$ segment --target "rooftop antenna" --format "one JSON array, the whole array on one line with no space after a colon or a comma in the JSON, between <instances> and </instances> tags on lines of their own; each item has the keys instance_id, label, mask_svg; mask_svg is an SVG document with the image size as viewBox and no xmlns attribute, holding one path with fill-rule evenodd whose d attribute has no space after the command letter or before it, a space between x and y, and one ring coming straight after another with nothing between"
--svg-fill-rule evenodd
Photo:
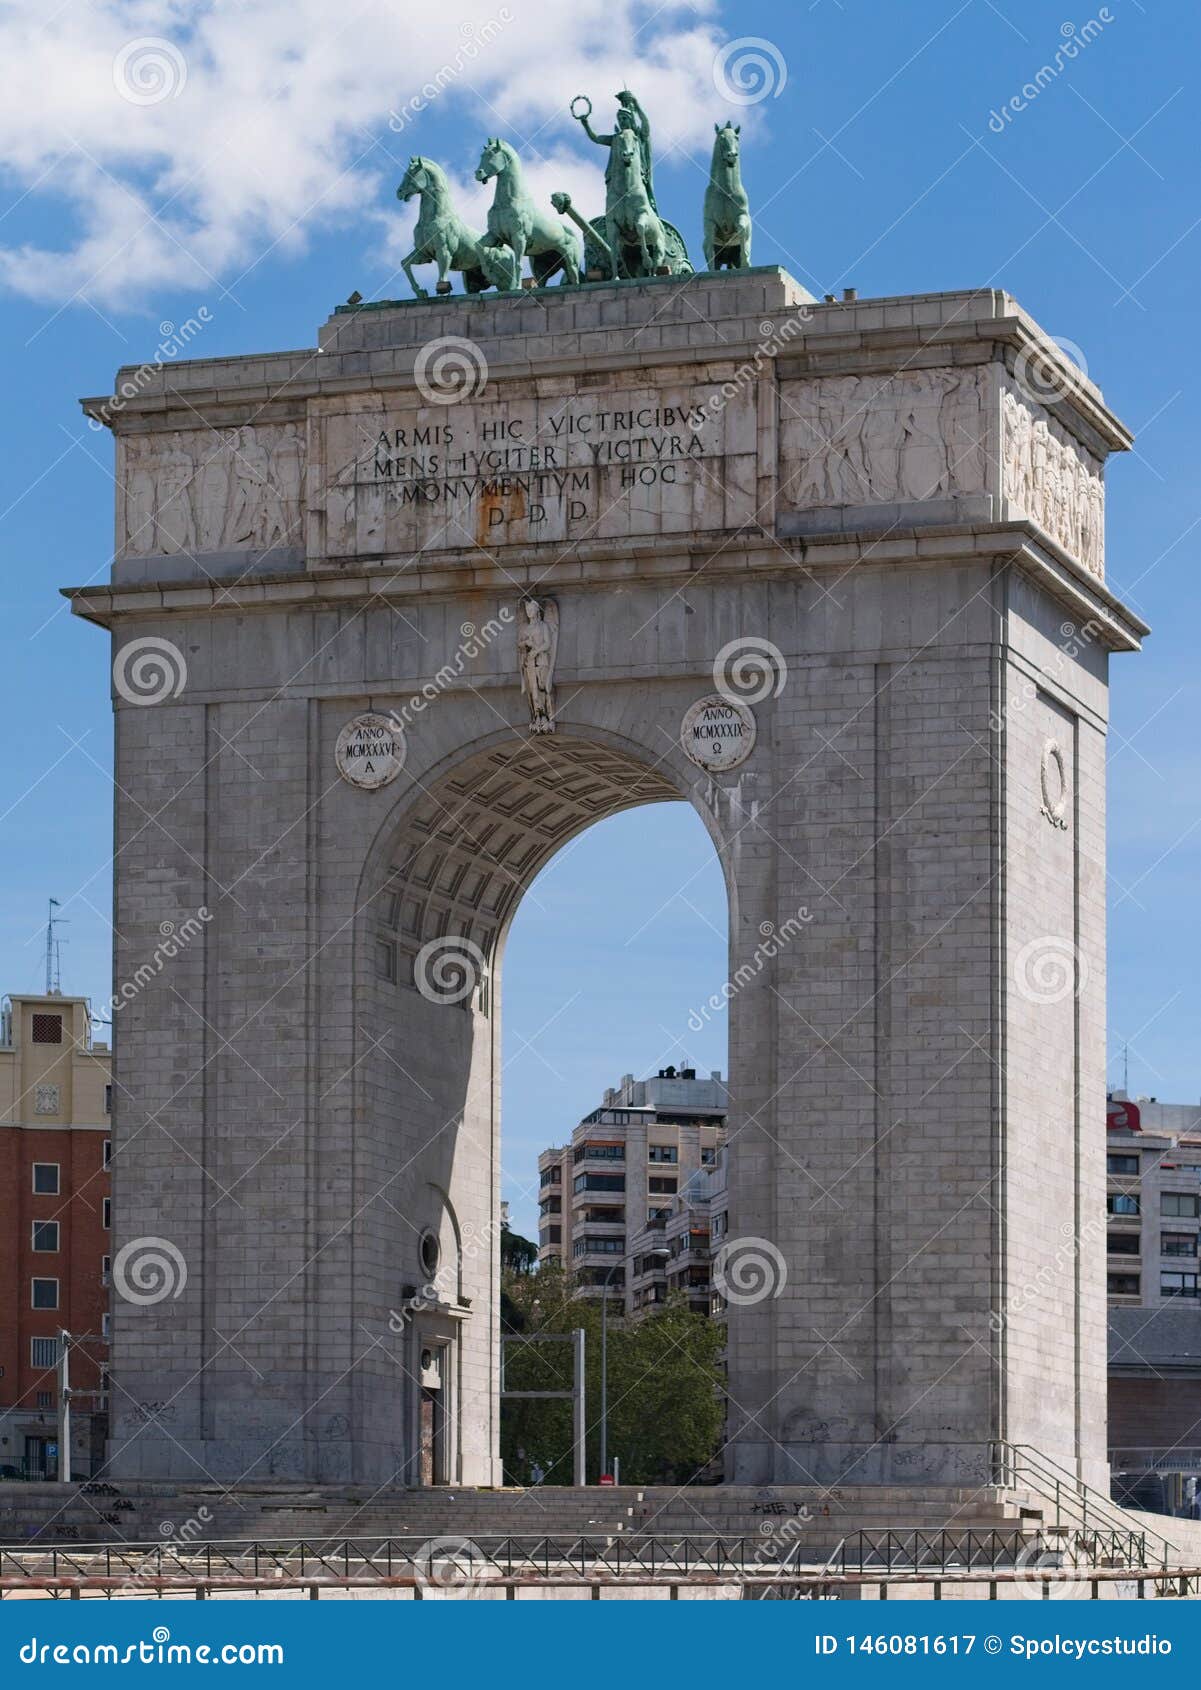
<instances>
[{"instance_id":1,"label":"rooftop antenna","mask_svg":"<svg viewBox=\"0 0 1201 1690\"><path fill-rule=\"evenodd\" d=\"M58 990L55 983L56 967L56 946L55 929L61 919L55 915L55 911L60 907L58 899L51 897L49 901L48 919L46 935L45 970L45 987L46 995L53 995Z\"/></svg>"},{"instance_id":2,"label":"rooftop antenna","mask_svg":"<svg viewBox=\"0 0 1201 1690\"><path fill-rule=\"evenodd\" d=\"M1127 1040L1123 1045L1124 1063L1124 1074L1123 1089L1129 1096L1129 1045Z\"/></svg>"}]
</instances>

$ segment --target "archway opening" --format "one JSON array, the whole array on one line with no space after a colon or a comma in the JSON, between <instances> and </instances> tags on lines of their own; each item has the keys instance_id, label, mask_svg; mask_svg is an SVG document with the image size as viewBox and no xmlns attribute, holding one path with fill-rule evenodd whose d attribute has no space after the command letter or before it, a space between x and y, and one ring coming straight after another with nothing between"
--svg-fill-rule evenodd
<instances>
[{"instance_id":1,"label":"archway opening","mask_svg":"<svg viewBox=\"0 0 1201 1690\"><path fill-rule=\"evenodd\" d=\"M358 934L357 1184L388 1183L387 1213L365 1217L356 1245L356 1274L401 1304L386 1313L395 1351L364 1371L360 1401L362 1439L389 1452L374 1465L397 1467L412 1483L499 1483L499 1343L501 1202L506 1190L515 1223L528 1224L536 1203L538 1137L558 1143L600 1098L590 1096L599 1075L670 1066L700 1068L698 1025L710 1067L725 1071L722 1018L697 1022L694 1008L726 974L726 911L721 869L705 823L669 778L619 745L557 733L551 738L498 737L414 788L371 854ZM501 1147L501 1121L506 1057L514 1067L526 1057L545 1065L547 1091L535 1119L523 1119ZM686 921L703 939L648 1026L653 987L672 971L667 933ZM502 1027L500 987L514 971L517 1018L507 1042ZM575 1053L557 1065L548 1032L565 1014ZM528 1080L514 1088L523 1115L533 1093ZM579 982L562 1002L564 964ZM528 917L512 926L523 899Z\"/></svg>"}]
</instances>

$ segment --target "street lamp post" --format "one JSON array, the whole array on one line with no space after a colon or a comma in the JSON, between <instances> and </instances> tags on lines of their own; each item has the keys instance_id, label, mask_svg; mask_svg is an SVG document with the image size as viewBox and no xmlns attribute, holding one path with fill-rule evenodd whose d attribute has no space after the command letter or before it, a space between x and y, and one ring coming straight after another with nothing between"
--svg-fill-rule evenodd
<instances>
[{"instance_id":1,"label":"street lamp post","mask_svg":"<svg viewBox=\"0 0 1201 1690\"><path fill-rule=\"evenodd\" d=\"M607 1416L607 1318L609 1287L614 1273L634 1258L636 1252L632 1252L611 1265L602 1283L601 1384L600 1431L600 1471L601 1477L608 1473ZM644 1253L649 1257L661 1260L669 1259L671 1252L665 1247L658 1247Z\"/></svg>"}]
</instances>

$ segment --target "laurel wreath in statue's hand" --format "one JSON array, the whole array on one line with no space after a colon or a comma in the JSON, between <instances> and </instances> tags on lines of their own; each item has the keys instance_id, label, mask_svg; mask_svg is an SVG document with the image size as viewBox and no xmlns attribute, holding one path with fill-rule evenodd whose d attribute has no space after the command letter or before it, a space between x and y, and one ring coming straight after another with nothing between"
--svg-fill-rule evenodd
<instances>
[{"instance_id":1,"label":"laurel wreath in statue's hand","mask_svg":"<svg viewBox=\"0 0 1201 1690\"><path fill-rule=\"evenodd\" d=\"M578 120L584 120L590 117L592 112L592 103L589 97L585 95L577 95L572 100L569 108L572 116Z\"/></svg>"}]
</instances>

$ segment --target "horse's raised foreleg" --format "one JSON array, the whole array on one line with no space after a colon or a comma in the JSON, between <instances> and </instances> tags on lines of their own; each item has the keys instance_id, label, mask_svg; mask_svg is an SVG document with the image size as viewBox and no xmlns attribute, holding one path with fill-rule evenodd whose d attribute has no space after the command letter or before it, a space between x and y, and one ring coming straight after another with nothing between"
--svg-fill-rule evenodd
<instances>
[{"instance_id":1,"label":"horse's raised foreleg","mask_svg":"<svg viewBox=\"0 0 1201 1690\"><path fill-rule=\"evenodd\" d=\"M428 261L422 253L416 249L402 260L402 267L415 296L419 298L428 298L428 292L419 283L413 274L412 265L416 262L424 262Z\"/></svg>"},{"instance_id":2,"label":"horse's raised foreleg","mask_svg":"<svg viewBox=\"0 0 1201 1690\"><path fill-rule=\"evenodd\" d=\"M451 293L453 286L448 277L455 254L455 248L448 242L438 242L434 249L434 258L438 267L438 279L435 291L440 294Z\"/></svg>"}]
</instances>

